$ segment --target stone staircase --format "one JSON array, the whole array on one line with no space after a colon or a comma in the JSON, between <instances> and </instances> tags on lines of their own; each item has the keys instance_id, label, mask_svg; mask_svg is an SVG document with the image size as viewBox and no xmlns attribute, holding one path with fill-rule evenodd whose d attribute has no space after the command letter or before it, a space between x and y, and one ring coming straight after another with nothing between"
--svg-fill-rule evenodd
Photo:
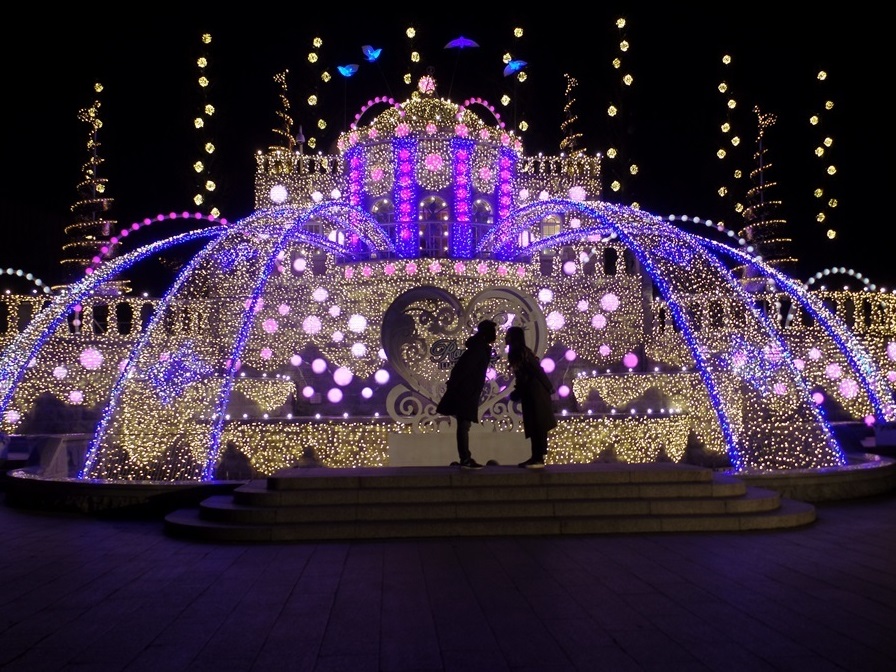
<instances>
[{"instance_id":1,"label":"stone staircase","mask_svg":"<svg viewBox=\"0 0 896 672\"><path fill-rule=\"evenodd\" d=\"M198 507L174 510L164 517L165 532L171 536L210 542L289 542L330 540L523 535L574 535L626 533L749 531L799 527L814 522L817 514L812 504L782 497L777 491L747 485L737 478L689 465L660 463L639 465L618 464L550 465L540 471L492 465L478 471L463 471L456 467L294 468L240 485L227 494L216 494L202 500Z\"/></svg>"}]
</instances>

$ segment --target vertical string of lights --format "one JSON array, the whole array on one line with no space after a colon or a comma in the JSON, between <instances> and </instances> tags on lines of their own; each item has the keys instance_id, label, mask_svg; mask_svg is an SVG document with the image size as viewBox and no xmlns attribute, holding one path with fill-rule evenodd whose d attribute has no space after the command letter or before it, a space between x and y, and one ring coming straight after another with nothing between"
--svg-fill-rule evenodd
<instances>
[{"instance_id":1,"label":"vertical string of lights","mask_svg":"<svg viewBox=\"0 0 896 672\"><path fill-rule=\"evenodd\" d=\"M512 91L505 90L500 99L501 105L506 108L512 105L512 117L514 131L522 135L528 130L529 126L523 115L522 109L526 106L521 106L519 102L520 95L519 86L527 81L528 77L526 70L527 62L514 56L512 51L506 51L502 57L504 79L512 78ZM514 39L521 40L524 36L524 30L520 27L515 27L512 32Z\"/></svg>"},{"instance_id":2,"label":"vertical string of lights","mask_svg":"<svg viewBox=\"0 0 896 672\"><path fill-rule=\"evenodd\" d=\"M208 50L213 38L209 33L203 33L201 37L202 52L197 59L199 74L197 80L201 101L199 113L193 120L194 127L199 133L199 157L193 164L193 169L196 174L196 192L193 197L193 203L199 211L219 219L222 215L212 198L218 186L212 176L216 147L212 139L212 120L217 112L209 99L211 81L207 73L209 65Z\"/></svg>"},{"instance_id":3,"label":"vertical string of lights","mask_svg":"<svg viewBox=\"0 0 896 672\"><path fill-rule=\"evenodd\" d=\"M634 78L623 66L623 57L629 55L630 45L625 32L627 22L625 18L618 18L615 23L619 34L618 53L612 60L612 68L620 73L615 90L616 100L609 103L607 108L608 124L610 139L606 152L609 163L605 166L609 180L609 186L617 202L622 202L628 190L627 183L639 174L639 165L628 156L629 150L627 139L629 132L629 116L627 104ZM639 202L633 200L630 205L640 208Z\"/></svg>"},{"instance_id":4,"label":"vertical string of lights","mask_svg":"<svg viewBox=\"0 0 896 672\"><path fill-rule=\"evenodd\" d=\"M105 217L112 207L113 199L106 194L108 183L107 178L102 177L100 169L104 161L99 152L100 147L99 132L104 125L100 115L101 102L98 97L103 91L102 83L95 83L93 87L96 98L90 107L78 111L78 119L89 126L86 145L88 157L81 170L81 180L77 186L77 199L69 208L75 220L63 230L67 239L62 246L63 257L61 261L67 280L72 281L81 279L85 271L97 257L113 258L121 243L113 234L116 221ZM101 292L127 293L131 291L128 280L116 280L103 286ZM64 285L53 289L63 289Z\"/></svg>"},{"instance_id":5,"label":"vertical string of lights","mask_svg":"<svg viewBox=\"0 0 896 672\"><path fill-rule=\"evenodd\" d=\"M747 189L744 178L744 162L742 140L736 131L739 126L735 121L738 103L729 81L729 73L733 60L731 55L725 53L721 60L724 71L716 90L723 96L724 108L723 120L720 126L721 142L716 152L716 158L725 164L724 168L716 172L724 178L717 190L717 194L722 200L723 206L720 212L733 214L736 220L740 219L744 210L744 199ZM724 213L717 221L721 231L725 227L726 217Z\"/></svg>"},{"instance_id":6,"label":"vertical string of lights","mask_svg":"<svg viewBox=\"0 0 896 672\"><path fill-rule=\"evenodd\" d=\"M408 86L414 87L416 82L419 77L417 71L420 66L421 57L419 51L415 48L416 29L412 26L408 26L404 32L409 42L409 62L408 69L403 76L403 83Z\"/></svg>"},{"instance_id":7,"label":"vertical string of lights","mask_svg":"<svg viewBox=\"0 0 896 672\"><path fill-rule=\"evenodd\" d=\"M827 240L836 240L838 233L829 220L833 210L838 207L838 199L831 195L827 186L832 184L837 174L837 169L831 158L833 143L832 137L826 133L826 126L823 122L827 121L834 108L834 102L825 96L822 100L822 110L811 115L809 121L810 125L814 127L817 134L818 142L814 150L814 154L821 164L820 184L813 189L813 194L819 203L818 210L815 215L815 219L818 224L826 227L825 236ZM816 81L823 85L827 82L827 72L822 70L816 76Z\"/></svg>"},{"instance_id":8,"label":"vertical string of lights","mask_svg":"<svg viewBox=\"0 0 896 672\"><path fill-rule=\"evenodd\" d=\"M320 50L323 45L323 39L317 36L312 39L312 47L306 58L308 64L311 70L311 76L307 79L312 83L305 97L305 104L308 108L308 119L315 119L312 129L307 129L308 135L304 134L306 129L299 125L295 140L300 152L304 153L304 145L313 151L322 144L322 135L327 131L327 122L320 111L322 107L322 92L320 86L331 83L333 78L331 71L327 68L321 69L321 61Z\"/></svg>"}]
</instances>

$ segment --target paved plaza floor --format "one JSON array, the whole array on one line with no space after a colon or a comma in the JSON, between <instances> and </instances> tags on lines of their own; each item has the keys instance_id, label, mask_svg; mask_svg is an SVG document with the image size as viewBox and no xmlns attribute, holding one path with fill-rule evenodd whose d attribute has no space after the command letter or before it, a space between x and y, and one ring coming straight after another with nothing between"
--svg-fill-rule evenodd
<instances>
[{"instance_id":1,"label":"paved plaza floor","mask_svg":"<svg viewBox=\"0 0 896 672\"><path fill-rule=\"evenodd\" d=\"M0 668L3 672L80 671L368 671L708 671L890 672L896 668L896 492L870 498L818 504L817 521L804 527L766 532L427 539L350 542L217 545L166 537L161 519L126 520L15 509L0 500Z\"/></svg>"}]
</instances>

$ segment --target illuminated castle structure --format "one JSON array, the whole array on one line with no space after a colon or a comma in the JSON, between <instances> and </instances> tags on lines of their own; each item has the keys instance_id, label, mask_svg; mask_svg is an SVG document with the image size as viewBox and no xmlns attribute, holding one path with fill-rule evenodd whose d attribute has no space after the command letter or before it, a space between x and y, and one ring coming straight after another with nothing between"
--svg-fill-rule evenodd
<instances>
[{"instance_id":1,"label":"illuminated castle structure","mask_svg":"<svg viewBox=\"0 0 896 672\"><path fill-rule=\"evenodd\" d=\"M418 464L448 463L433 459L432 442L453 443L453 421L435 413L451 366L480 319L521 326L556 387L559 427L551 433L548 463L672 461L724 466L739 474L843 468L849 460L831 428L833 419L887 424L896 420L896 295L811 292L743 247L702 236L646 211L602 201L600 156L529 157L486 100L441 100L430 77L406 100L373 99L339 137L336 155L305 155L300 147L274 147L257 155L254 213L234 223L186 213L135 224L112 241L161 219L183 219L197 228L94 263L82 279L54 298L1 297L0 428L8 434L42 432L40 408L54 407L88 435L76 478L115 481L214 481L224 460L239 460L256 476L296 464L311 450L321 464L338 467L393 465L397 447L411 445ZM192 241L206 241L160 299L104 296L96 290L143 260ZM522 441L521 416L506 396L512 380L500 347L481 397L477 442L488 436ZM768 279L773 291L749 291L734 269Z\"/></svg>"}]
</instances>

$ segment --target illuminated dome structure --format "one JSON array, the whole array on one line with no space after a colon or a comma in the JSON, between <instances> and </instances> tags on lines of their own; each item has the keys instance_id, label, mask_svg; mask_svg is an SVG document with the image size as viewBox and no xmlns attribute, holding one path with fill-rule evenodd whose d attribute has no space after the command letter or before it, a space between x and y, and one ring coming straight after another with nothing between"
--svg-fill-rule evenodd
<instances>
[{"instance_id":1,"label":"illuminated dome structure","mask_svg":"<svg viewBox=\"0 0 896 672\"><path fill-rule=\"evenodd\" d=\"M411 441L422 464L435 437L453 442L452 420L435 413L450 368L477 322L489 317L502 327L520 324L555 384L560 425L550 436L549 463L673 461L726 466L738 474L842 467L848 461L832 430L831 417L884 424L895 421L896 296L868 294L848 307L833 306L746 250L705 237L642 210L601 201L599 156L529 157L486 100L441 100L426 77L408 100L374 99L338 139L337 154L312 156L292 147L275 147L257 156L254 213L234 223L179 214L199 227L93 265L85 277L56 298L3 298L7 329L0 367L0 428L9 435L38 427L41 403L81 410L89 439L76 478L104 481L214 481L224 460L239 460L259 476L296 464L310 449L324 466L388 466L397 443ZM145 259L194 241L206 241L160 299L102 296L95 290ZM481 399L480 435L522 436L519 409L506 398L510 375L503 357L497 357ZM762 292L745 287L737 272L766 279Z\"/></svg>"}]
</instances>

